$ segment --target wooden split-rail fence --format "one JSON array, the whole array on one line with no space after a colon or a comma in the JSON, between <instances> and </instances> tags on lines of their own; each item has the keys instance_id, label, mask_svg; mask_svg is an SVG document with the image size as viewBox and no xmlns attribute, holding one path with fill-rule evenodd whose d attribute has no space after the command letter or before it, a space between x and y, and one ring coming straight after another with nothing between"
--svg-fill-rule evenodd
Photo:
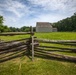
<instances>
[{"instance_id":1,"label":"wooden split-rail fence","mask_svg":"<svg viewBox=\"0 0 76 75\"><path fill-rule=\"evenodd\" d=\"M51 44L49 43L59 44L68 45L72 45L76 46L76 40L52 40L42 39L38 39L38 38L34 36L33 28L31 26L30 30L31 28L30 32L18 32L14 33L16 32L11 33L13 32L7 33L1 33L0 36L6 36L21 35L30 34L30 38L28 38L17 40L10 41L4 42L5 41L0 41L0 51L2 51L15 47L19 47L20 45L20 48L27 49L29 55L30 53L32 56L32 62L34 60L34 56L39 56L41 53L41 57L42 55L45 56L43 55L50 56L56 58L67 60L73 61L76 62L76 57L74 56L70 56L59 54L57 54L53 52L51 51L53 50L49 51L51 50L46 50L47 48L52 49L50 48L55 48L59 49L59 51L65 50L63 51L68 50L69 50L76 53L76 48L70 48L72 49L68 48L63 48L48 46L43 46L39 43L46 43ZM22 40L26 40L26 42L24 41ZM26 46L21 46L24 45ZM54 49L53 51L55 51Z\"/></svg>"},{"instance_id":2,"label":"wooden split-rail fence","mask_svg":"<svg viewBox=\"0 0 76 75\"><path fill-rule=\"evenodd\" d=\"M0 36L8 36L21 35L26 35L27 34L28 35L29 33L30 37L31 38L20 39L20 40L6 41L7 42L0 40L0 51L6 50L11 48L19 46L26 45L28 50L32 49L30 50L32 50L32 62L34 58L34 45L38 43L34 43L34 34L33 29L34 28L30 27L30 32L10 32L4 33L0 33ZM23 42L23 40L26 40L26 42ZM27 51L29 52L31 51ZM5 46L5 44L6 44L6 45ZM26 49L26 48L25 47L25 49Z\"/></svg>"}]
</instances>

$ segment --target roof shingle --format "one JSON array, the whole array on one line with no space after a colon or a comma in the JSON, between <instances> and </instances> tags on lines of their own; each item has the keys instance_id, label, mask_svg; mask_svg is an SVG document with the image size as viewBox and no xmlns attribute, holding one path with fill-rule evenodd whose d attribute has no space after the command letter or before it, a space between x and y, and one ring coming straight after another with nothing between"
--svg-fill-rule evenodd
<instances>
[{"instance_id":1,"label":"roof shingle","mask_svg":"<svg viewBox=\"0 0 76 75\"><path fill-rule=\"evenodd\" d=\"M51 23L47 22L37 22L36 26L39 27L52 27Z\"/></svg>"}]
</instances>

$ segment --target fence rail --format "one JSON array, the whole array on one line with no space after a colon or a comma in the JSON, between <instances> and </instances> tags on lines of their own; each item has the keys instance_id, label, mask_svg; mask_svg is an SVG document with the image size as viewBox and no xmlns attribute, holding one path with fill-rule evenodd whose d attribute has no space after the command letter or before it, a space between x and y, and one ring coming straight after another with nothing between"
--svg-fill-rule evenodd
<instances>
[{"instance_id":1,"label":"fence rail","mask_svg":"<svg viewBox=\"0 0 76 75\"><path fill-rule=\"evenodd\" d=\"M26 42L11 42L13 43L9 43L2 45L0 45L0 51L10 49L16 47L23 46L21 45L26 45Z\"/></svg>"},{"instance_id":2,"label":"fence rail","mask_svg":"<svg viewBox=\"0 0 76 75\"><path fill-rule=\"evenodd\" d=\"M47 43L76 43L76 40L52 40L42 39L38 39L36 38L34 39L40 42Z\"/></svg>"},{"instance_id":3,"label":"fence rail","mask_svg":"<svg viewBox=\"0 0 76 75\"><path fill-rule=\"evenodd\" d=\"M30 38L26 38L17 40L7 41L0 41L0 45L6 43L10 43L20 41L26 40L24 41L26 41Z\"/></svg>"},{"instance_id":4,"label":"fence rail","mask_svg":"<svg viewBox=\"0 0 76 75\"><path fill-rule=\"evenodd\" d=\"M56 48L54 49L65 50L69 50L76 51L76 48L63 48L51 46L38 46L38 48L54 48L52 49Z\"/></svg>"},{"instance_id":5,"label":"fence rail","mask_svg":"<svg viewBox=\"0 0 76 75\"><path fill-rule=\"evenodd\" d=\"M8 36L19 35L23 35L30 34L34 34L30 32L8 32L6 33L0 33L0 36L7 36L10 35Z\"/></svg>"}]
</instances>

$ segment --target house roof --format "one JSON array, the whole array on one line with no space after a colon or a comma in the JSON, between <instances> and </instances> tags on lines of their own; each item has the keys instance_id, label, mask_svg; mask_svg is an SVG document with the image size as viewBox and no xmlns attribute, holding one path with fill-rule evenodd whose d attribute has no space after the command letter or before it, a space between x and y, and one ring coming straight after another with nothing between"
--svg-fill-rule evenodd
<instances>
[{"instance_id":1,"label":"house roof","mask_svg":"<svg viewBox=\"0 0 76 75\"><path fill-rule=\"evenodd\" d=\"M51 23L47 22L37 22L36 25L38 27L52 27Z\"/></svg>"}]
</instances>

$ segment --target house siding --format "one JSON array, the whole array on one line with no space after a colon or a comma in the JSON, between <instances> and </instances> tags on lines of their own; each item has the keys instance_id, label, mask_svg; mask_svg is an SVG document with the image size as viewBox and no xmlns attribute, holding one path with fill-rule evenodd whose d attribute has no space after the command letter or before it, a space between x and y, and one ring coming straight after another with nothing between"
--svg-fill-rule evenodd
<instances>
[{"instance_id":1,"label":"house siding","mask_svg":"<svg viewBox=\"0 0 76 75\"><path fill-rule=\"evenodd\" d=\"M52 28L50 27L36 27L36 32L52 32Z\"/></svg>"}]
</instances>

